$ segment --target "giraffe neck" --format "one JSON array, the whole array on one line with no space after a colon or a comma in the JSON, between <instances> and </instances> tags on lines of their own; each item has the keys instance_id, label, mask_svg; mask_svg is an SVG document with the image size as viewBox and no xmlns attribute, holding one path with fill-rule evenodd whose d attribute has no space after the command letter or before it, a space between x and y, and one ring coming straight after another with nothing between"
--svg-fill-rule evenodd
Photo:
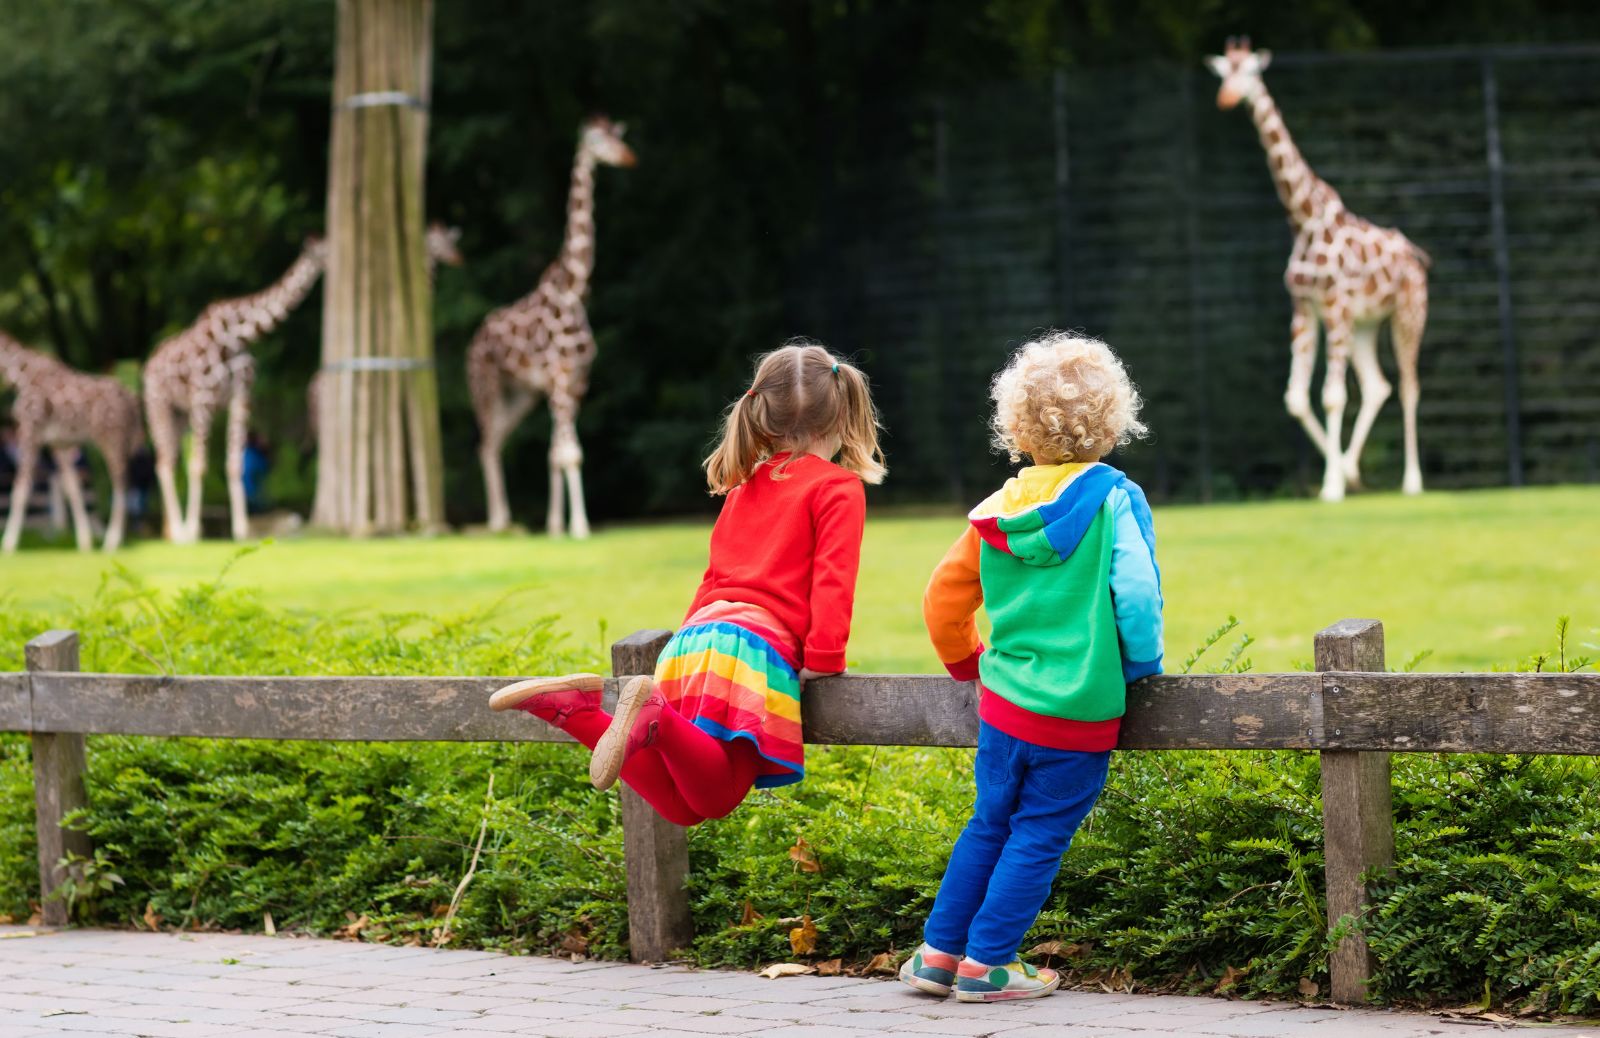
<instances>
[{"instance_id":1,"label":"giraffe neck","mask_svg":"<svg viewBox=\"0 0 1600 1038\"><path fill-rule=\"evenodd\" d=\"M255 330L246 340L252 342L276 328L306 297L322 272L324 264L320 254L307 248L278 280L258 293L213 305L209 316L232 325L242 322Z\"/></svg>"},{"instance_id":2,"label":"giraffe neck","mask_svg":"<svg viewBox=\"0 0 1600 1038\"><path fill-rule=\"evenodd\" d=\"M568 199L565 235L557 263L572 281L580 296L585 292L593 269L595 249L594 186L595 159L581 143L572 170Z\"/></svg>"},{"instance_id":3,"label":"giraffe neck","mask_svg":"<svg viewBox=\"0 0 1600 1038\"><path fill-rule=\"evenodd\" d=\"M1335 210L1344 208L1337 193L1314 173L1292 140L1276 104L1263 84L1251 102L1251 115L1265 153L1276 190L1293 226L1298 229L1313 219L1326 217Z\"/></svg>"}]
</instances>

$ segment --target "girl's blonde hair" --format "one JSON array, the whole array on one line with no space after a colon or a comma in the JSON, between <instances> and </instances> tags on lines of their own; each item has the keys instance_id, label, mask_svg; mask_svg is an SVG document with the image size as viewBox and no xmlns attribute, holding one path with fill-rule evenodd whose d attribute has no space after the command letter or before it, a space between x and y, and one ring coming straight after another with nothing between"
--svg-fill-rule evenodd
<instances>
[{"instance_id":1,"label":"girl's blonde hair","mask_svg":"<svg viewBox=\"0 0 1600 1038\"><path fill-rule=\"evenodd\" d=\"M880 484L887 470L878 440L879 420L870 396L868 380L860 370L818 344L804 340L793 340L759 358L751 386L725 413L720 444L703 462L711 494L722 495L748 480L760 464L785 449L796 455L839 438L838 464L856 473L865 483Z\"/></svg>"},{"instance_id":2,"label":"girl's blonde hair","mask_svg":"<svg viewBox=\"0 0 1600 1038\"><path fill-rule=\"evenodd\" d=\"M1143 438L1149 430L1137 417L1143 401L1119 358L1102 341L1068 332L1051 331L1021 347L992 382L991 396L995 403L992 427L996 447L1006 452L1014 463L1026 453L1038 464L1095 461L1136 437Z\"/></svg>"}]
</instances>

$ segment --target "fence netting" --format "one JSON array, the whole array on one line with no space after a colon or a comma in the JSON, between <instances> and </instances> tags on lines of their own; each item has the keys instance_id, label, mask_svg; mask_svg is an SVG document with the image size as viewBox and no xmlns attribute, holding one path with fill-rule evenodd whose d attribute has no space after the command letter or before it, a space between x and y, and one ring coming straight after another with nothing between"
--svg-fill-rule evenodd
<instances>
[{"instance_id":1,"label":"fence netting","mask_svg":"<svg viewBox=\"0 0 1600 1038\"><path fill-rule=\"evenodd\" d=\"M797 275L794 309L804 326L865 359L880 389L896 485L961 501L985 490L1002 470L985 431L988 380L1011 348L1048 326L1078 329L1109 341L1128 361L1147 401L1152 437L1115 458L1158 499L1205 499L1304 493L1320 480L1320 458L1282 404L1289 365L1290 302L1281 281L1292 238L1248 113L1215 108L1216 80L1201 67L1151 66L1066 71L1045 82L1001 85L947 97L882 134L878 158L843 172L826 234L835 263ZM1425 477L1434 488L1600 480L1600 49L1557 49L1278 56L1265 77L1293 137L1310 164L1360 216L1403 231L1431 255L1431 305L1421 358L1420 440ZM1390 398L1363 458L1369 486L1398 487L1402 459L1400 407ZM1386 329L1379 346L1390 381L1396 378Z\"/></svg>"}]
</instances>

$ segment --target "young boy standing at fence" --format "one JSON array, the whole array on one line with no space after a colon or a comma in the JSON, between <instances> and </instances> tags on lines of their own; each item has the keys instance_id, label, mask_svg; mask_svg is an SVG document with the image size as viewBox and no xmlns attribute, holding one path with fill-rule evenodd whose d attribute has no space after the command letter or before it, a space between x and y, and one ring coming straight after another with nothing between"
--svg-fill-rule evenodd
<instances>
[{"instance_id":1,"label":"young boy standing at fence","mask_svg":"<svg viewBox=\"0 0 1600 1038\"><path fill-rule=\"evenodd\" d=\"M980 682L980 723L973 816L957 841L918 950L901 968L901 980L923 991L971 1002L1047 996L1061 983L1057 973L1021 963L1017 950L1048 896L1063 854L1106 782L1110 752L1117 742L1127 683L1161 671L1162 606L1151 516L1141 489L1099 458L1146 430L1138 418L1140 400L1121 362L1103 342L1066 333L1052 333L1021 348L992 384L994 437L1016 462L1025 454L1033 461L969 514L970 525L935 570L925 594L924 615L936 651L954 678ZM993 621L990 646L981 645L974 615L981 603Z\"/></svg>"},{"instance_id":2,"label":"young boy standing at fence","mask_svg":"<svg viewBox=\"0 0 1600 1038\"><path fill-rule=\"evenodd\" d=\"M635 677L620 693L614 717L601 708L602 679L592 674L520 681L493 694L493 709L520 709L562 729L591 749L590 781L603 790L622 778L668 820L684 826L727 815L752 789L798 782L804 773L799 701L803 679L843 672L866 508L863 483L880 483L885 471L877 437L877 419L864 374L817 344L795 343L768 353L759 361L753 383L727 411L721 443L704 464L710 490L727 498L711 536L709 565L682 627L663 650L654 677Z\"/></svg>"}]
</instances>

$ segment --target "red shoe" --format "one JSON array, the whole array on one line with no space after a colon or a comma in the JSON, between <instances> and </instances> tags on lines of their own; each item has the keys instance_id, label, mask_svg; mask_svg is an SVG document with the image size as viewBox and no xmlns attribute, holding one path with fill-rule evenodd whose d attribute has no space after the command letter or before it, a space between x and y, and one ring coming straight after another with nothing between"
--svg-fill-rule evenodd
<instances>
[{"instance_id":1,"label":"red shoe","mask_svg":"<svg viewBox=\"0 0 1600 1038\"><path fill-rule=\"evenodd\" d=\"M665 699L655 689L653 679L647 676L639 676L630 680L620 694L611 723L596 744L590 761L590 780L596 789L605 790L615 784L627 757L654 742L658 728L659 711L667 706Z\"/></svg>"},{"instance_id":2,"label":"red shoe","mask_svg":"<svg viewBox=\"0 0 1600 1038\"><path fill-rule=\"evenodd\" d=\"M574 713L600 707L604 681L600 676L592 674L573 674L561 676L528 679L505 686L491 695L490 704L492 710L520 709L561 728Z\"/></svg>"}]
</instances>

